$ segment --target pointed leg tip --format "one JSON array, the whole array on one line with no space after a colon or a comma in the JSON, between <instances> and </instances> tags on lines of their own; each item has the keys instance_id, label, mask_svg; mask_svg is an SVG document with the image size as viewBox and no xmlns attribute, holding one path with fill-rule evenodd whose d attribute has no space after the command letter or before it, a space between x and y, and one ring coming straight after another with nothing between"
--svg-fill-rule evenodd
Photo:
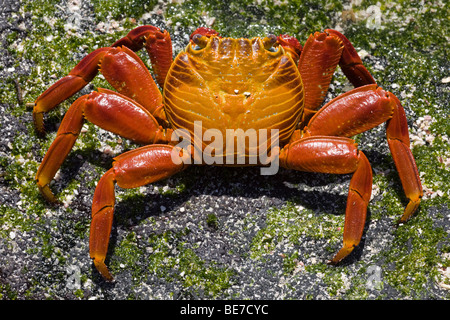
<instances>
[{"instance_id":1,"label":"pointed leg tip","mask_svg":"<svg viewBox=\"0 0 450 320\"><path fill-rule=\"evenodd\" d=\"M95 257L93 259L92 257L95 266L98 271L102 276L103 278L109 282L113 282L114 280L113 276L112 276L103 260L102 259L98 261Z\"/></svg>"},{"instance_id":2,"label":"pointed leg tip","mask_svg":"<svg viewBox=\"0 0 450 320\"><path fill-rule=\"evenodd\" d=\"M335 261L335 259L331 259L333 260L328 260L327 263L329 265L336 266L339 262L340 261Z\"/></svg>"},{"instance_id":3,"label":"pointed leg tip","mask_svg":"<svg viewBox=\"0 0 450 320\"><path fill-rule=\"evenodd\" d=\"M42 186L38 184L38 187L41 194L47 201L53 204L60 204L60 202L54 195L50 189L48 185L46 185Z\"/></svg>"},{"instance_id":4,"label":"pointed leg tip","mask_svg":"<svg viewBox=\"0 0 450 320\"><path fill-rule=\"evenodd\" d=\"M402 216L397 222L397 226L398 226L407 222L416 212L420 204L421 199L420 198L416 200L410 200L407 206L406 207L404 212Z\"/></svg>"},{"instance_id":5,"label":"pointed leg tip","mask_svg":"<svg viewBox=\"0 0 450 320\"><path fill-rule=\"evenodd\" d=\"M45 134L45 130L43 117L43 113L41 112L35 112L34 110L33 114L33 118L34 126L36 131L39 136L44 136Z\"/></svg>"},{"instance_id":6,"label":"pointed leg tip","mask_svg":"<svg viewBox=\"0 0 450 320\"><path fill-rule=\"evenodd\" d=\"M332 260L327 263L331 265L336 265L339 263L351 253L355 247L356 246L352 246L348 247L344 246L344 247L340 249L338 253L336 254Z\"/></svg>"}]
</instances>

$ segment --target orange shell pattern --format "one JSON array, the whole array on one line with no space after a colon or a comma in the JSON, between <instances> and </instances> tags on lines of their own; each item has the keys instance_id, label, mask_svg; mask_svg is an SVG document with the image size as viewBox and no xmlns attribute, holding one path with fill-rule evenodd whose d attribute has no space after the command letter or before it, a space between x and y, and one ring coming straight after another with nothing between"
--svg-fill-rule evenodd
<instances>
[{"instance_id":1,"label":"orange shell pattern","mask_svg":"<svg viewBox=\"0 0 450 320\"><path fill-rule=\"evenodd\" d=\"M262 38L242 39L211 37L204 48L200 48L191 42L175 59L168 73L164 88L164 105L167 117L173 129L187 129L194 138L194 121L201 121L203 132L208 129L217 129L225 138L227 129L241 129L245 132L249 129L278 129L280 144L286 143L296 128L303 110L304 100L303 86L299 71L289 54L280 46L272 50L265 50ZM202 148L206 148L204 142Z\"/></svg>"}]
</instances>

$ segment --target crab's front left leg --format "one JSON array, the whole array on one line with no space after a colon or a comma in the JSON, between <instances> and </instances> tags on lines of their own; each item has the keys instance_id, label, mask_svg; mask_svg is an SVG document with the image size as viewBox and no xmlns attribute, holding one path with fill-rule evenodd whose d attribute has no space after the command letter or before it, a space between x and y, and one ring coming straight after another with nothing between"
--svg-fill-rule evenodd
<instances>
[{"instance_id":1,"label":"crab's front left leg","mask_svg":"<svg viewBox=\"0 0 450 320\"><path fill-rule=\"evenodd\" d=\"M167 30L162 31L155 26L147 25L138 27L132 30L124 37L115 42L111 47L116 47L125 46L134 51L139 51L144 45L150 58L151 64L157 81L161 88L163 88L166 76L173 60L172 44L170 36Z\"/></svg>"},{"instance_id":2,"label":"crab's front left leg","mask_svg":"<svg viewBox=\"0 0 450 320\"><path fill-rule=\"evenodd\" d=\"M179 154L181 157L181 161L173 161L173 152L179 152L175 147L167 145L149 145L125 153L119 156L114 159L113 167L105 173L98 183L94 195L92 209L92 219L90 233L90 255L93 260L95 266L105 279L111 281L113 278L108 269L105 262L113 219L115 199L114 185L116 184L122 188L134 188L148 184L168 177L182 170L186 167L188 154Z\"/></svg>"},{"instance_id":3,"label":"crab's front left leg","mask_svg":"<svg viewBox=\"0 0 450 320\"><path fill-rule=\"evenodd\" d=\"M114 43L112 47L105 47L95 50L80 61L67 75L56 82L45 91L36 99L33 113L33 117L36 129L40 133L44 133L43 114L51 110L63 101L67 99L87 85L97 74L100 69L108 82L112 84L114 88L120 92L124 89L134 90L138 92L121 92L134 99L133 94L143 98L139 103L146 107L159 93L158 89L146 67L141 61L131 50L136 51L145 46L151 58L152 67L157 75L158 84L162 85L172 62L172 46L169 34L161 31L157 28L152 26L142 26L133 30L125 37ZM133 81L139 84L146 84L144 92L139 86L135 88L129 85ZM126 86L122 86L126 78L131 80ZM154 103L158 106L162 101ZM145 91L150 92L146 96ZM127 50L128 46L132 49ZM111 64L112 59L115 63Z\"/></svg>"},{"instance_id":4,"label":"crab's front left leg","mask_svg":"<svg viewBox=\"0 0 450 320\"><path fill-rule=\"evenodd\" d=\"M372 187L372 172L370 164L363 152L358 150L354 141L348 138L324 136L315 136L300 139L296 141L291 142L280 151L280 165L286 168L302 171L341 174L353 173L349 188L345 217L343 241L343 245L341 249L330 262L337 263L350 254L359 243L361 239L365 225L367 208L370 199Z\"/></svg>"}]
</instances>

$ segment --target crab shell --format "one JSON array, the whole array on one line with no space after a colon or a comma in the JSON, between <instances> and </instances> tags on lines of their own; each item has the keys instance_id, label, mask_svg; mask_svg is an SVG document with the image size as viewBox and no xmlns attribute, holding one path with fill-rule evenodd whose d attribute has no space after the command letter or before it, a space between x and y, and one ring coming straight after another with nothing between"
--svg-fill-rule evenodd
<instances>
[{"instance_id":1,"label":"crab shell","mask_svg":"<svg viewBox=\"0 0 450 320\"><path fill-rule=\"evenodd\" d=\"M223 137L227 137L227 130L240 128L243 132L278 129L280 144L285 144L289 139L296 128L302 113L304 102L303 86L300 74L290 54L286 53L282 46L267 51L261 38L245 39L222 38L215 36L208 39L204 48L198 47L195 43L191 43L175 59L168 73L164 87L163 102L167 117L173 129L187 129L194 141L202 141L201 149L204 150L207 144L195 136L193 119L201 121L203 133L209 129L219 130ZM228 153L238 151L227 149L227 139L223 139L223 149ZM259 153L266 150L252 150ZM247 149L246 156L252 151ZM248 149L250 144L245 144Z\"/></svg>"}]
</instances>

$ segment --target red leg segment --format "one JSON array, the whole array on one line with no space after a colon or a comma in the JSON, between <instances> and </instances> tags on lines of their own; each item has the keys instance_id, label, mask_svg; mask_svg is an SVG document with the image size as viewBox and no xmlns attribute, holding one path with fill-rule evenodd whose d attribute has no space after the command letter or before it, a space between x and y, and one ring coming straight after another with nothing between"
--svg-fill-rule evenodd
<instances>
[{"instance_id":1,"label":"red leg segment","mask_svg":"<svg viewBox=\"0 0 450 320\"><path fill-rule=\"evenodd\" d=\"M343 246L331 261L331 263L336 264L349 255L359 243L363 233L368 204L370 200L372 189L372 170L369 162L365 155L360 151L357 157L357 167L350 182L346 210L343 240Z\"/></svg>"},{"instance_id":2,"label":"red leg segment","mask_svg":"<svg viewBox=\"0 0 450 320\"><path fill-rule=\"evenodd\" d=\"M408 220L417 209L423 195L422 187L417 167L414 158L410 149L410 143L408 131L408 127L405 112L398 98L392 95L395 105L393 116L388 122L386 131L388 142L395 165L399 174L402 185L409 202L399 222L402 223Z\"/></svg>"},{"instance_id":3,"label":"red leg segment","mask_svg":"<svg viewBox=\"0 0 450 320\"><path fill-rule=\"evenodd\" d=\"M98 74L99 64L107 80L113 82L113 86L121 92L125 86L130 92L122 92L133 98L137 98L142 105L152 112L156 110L161 104L162 98L160 93L145 65L131 50L137 50L141 49L145 45L150 57L158 82L162 87L166 75L172 61L172 46L169 34L161 31L157 28L152 26L143 26L133 30L125 37L113 44L114 48L108 47L98 49L88 55L70 71L68 75L56 82L36 99L33 114L36 129L39 133L44 133L43 113L48 111L80 90ZM140 90L145 87L144 93Z\"/></svg>"},{"instance_id":4,"label":"red leg segment","mask_svg":"<svg viewBox=\"0 0 450 320\"><path fill-rule=\"evenodd\" d=\"M109 280L113 279L104 262L106 257L113 218L114 204L115 200L114 189L114 183L123 188L133 188L151 183L168 177L186 168L183 162L176 164L172 161L172 153L175 147L166 145L150 145L122 154L114 159L113 168L106 172L99 182L95 190L92 208L92 217L90 237L90 255L97 269L105 279Z\"/></svg>"},{"instance_id":5,"label":"red leg segment","mask_svg":"<svg viewBox=\"0 0 450 320\"><path fill-rule=\"evenodd\" d=\"M72 148L80 132L83 122L82 109L85 101L85 97L79 97L72 105L67 112L60 125L55 139L50 147L41 163L36 175L36 180L41 194L50 202L57 202L57 200L50 189L49 184L64 161Z\"/></svg>"},{"instance_id":6,"label":"red leg segment","mask_svg":"<svg viewBox=\"0 0 450 320\"><path fill-rule=\"evenodd\" d=\"M106 172L98 182L94 195L92 206L92 218L90 230L90 241L89 245L90 249L90 256L93 260L95 267L106 280L110 281L114 280L104 262L106 257L113 220L114 207L115 201L114 188L114 170L112 169Z\"/></svg>"},{"instance_id":7,"label":"red leg segment","mask_svg":"<svg viewBox=\"0 0 450 320\"><path fill-rule=\"evenodd\" d=\"M98 72L98 65L109 48L100 48L91 53L87 56L70 71L68 75L59 80L39 96L35 102L33 113L34 124L39 133L44 133L43 113L51 110L57 105L71 96L80 90L95 77Z\"/></svg>"},{"instance_id":8,"label":"red leg segment","mask_svg":"<svg viewBox=\"0 0 450 320\"><path fill-rule=\"evenodd\" d=\"M338 64L351 83L356 87L369 84L375 84L375 81L369 72L364 66L358 54L353 46L347 38L336 30L327 29L322 33L317 32L309 37L303 49L298 65L302 78L305 91L305 106L303 122L307 122L321 104L328 89L333 74Z\"/></svg>"},{"instance_id":9,"label":"red leg segment","mask_svg":"<svg viewBox=\"0 0 450 320\"><path fill-rule=\"evenodd\" d=\"M338 38L322 33L317 32L313 35L310 35L302 50L298 66L302 79L305 92L305 113L306 119L321 105L326 94L333 74L339 62L343 48L342 42Z\"/></svg>"},{"instance_id":10,"label":"red leg segment","mask_svg":"<svg viewBox=\"0 0 450 320\"><path fill-rule=\"evenodd\" d=\"M50 189L49 184L72 148L80 132L84 118L104 129L120 135L125 138L144 144L153 143L159 141L167 141L166 134L159 126L157 122L151 114L143 108L128 98L119 94L102 88L99 92L93 92L77 99L68 110L60 125L57 136L47 152L37 172L36 178L40 191L48 201L55 203L56 199ZM168 132L168 138L171 132Z\"/></svg>"},{"instance_id":11,"label":"red leg segment","mask_svg":"<svg viewBox=\"0 0 450 320\"><path fill-rule=\"evenodd\" d=\"M286 168L303 171L343 174L350 173L354 173L350 183L346 210L343 241L343 247L330 262L337 263L347 256L359 243L362 236L365 223L368 203L370 199L372 187L372 172L370 164L364 154L358 150L353 140L346 138L322 136L315 136L298 140L289 144L280 151L280 165Z\"/></svg>"},{"instance_id":12,"label":"red leg segment","mask_svg":"<svg viewBox=\"0 0 450 320\"><path fill-rule=\"evenodd\" d=\"M354 86L357 87L368 84L374 84L376 83L372 76L363 64L361 59L353 46L349 40L343 35L339 32L335 30L329 29L324 30L331 36L340 40L344 47L341 58L340 59L339 64L343 72Z\"/></svg>"},{"instance_id":13,"label":"red leg segment","mask_svg":"<svg viewBox=\"0 0 450 320\"><path fill-rule=\"evenodd\" d=\"M158 83L162 88L164 85L165 78L173 60L172 45L171 39L169 33L166 31L161 31L159 28L149 25L136 28L131 31L123 38L115 42L112 46L114 47L125 46L134 51L140 50L144 45L149 55L154 72Z\"/></svg>"},{"instance_id":14,"label":"red leg segment","mask_svg":"<svg viewBox=\"0 0 450 320\"><path fill-rule=\"evenodd\" d=\"M375 85L366 85L349 91L335 98L320 109L309 122L305 130L310 135L325 135L350 137L373 128L389 119L392 115L394 107L394 103L387 92Z\"/></svg>"},{"instance_id":15,"label":"red leg segment","mask_svg":"<svg viewBox=\"0 0 450 320\"><path fill-rule=\"evenodd\" d=\"M117 91L134 100L147 109L152 114L162 103L162 96L146 66L138 56L132 51L126 47L119 48L112 48L106 53L101 62L100 69L105 78Z\"/></svg>"},{"instance_id":16,"label":"red leg segment","mask_svg":"<svg viewBox=\"0 0 450 320\"><path fill-rule=\"evenodd\" d=\"M386 132L390 149L404 190L409 202L400 221L405 222L418 208L423 193L419 175L415 161L410 148L407 122L404 110L397 97L374 84L356 88L334 99L317 112L305 128L305 133L312 136L321 135L329 135L350 137L370 129L388 120Z\"/></svg>"}]
</instances>

